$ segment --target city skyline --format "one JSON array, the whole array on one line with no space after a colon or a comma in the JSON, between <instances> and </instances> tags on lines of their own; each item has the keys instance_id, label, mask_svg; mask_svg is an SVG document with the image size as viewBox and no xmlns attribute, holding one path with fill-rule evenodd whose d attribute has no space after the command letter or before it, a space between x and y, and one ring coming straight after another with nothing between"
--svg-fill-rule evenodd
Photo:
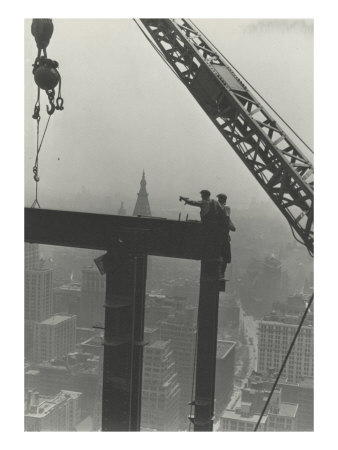
<instances>
[{"instance_id":1,"label":"city skyline","mask_svg":"<svg viewBox=\"0 0 338 450\"><path fill-rule=\"evenodd\" d=\"M189 409L188 404L191 398L191 379L194 371L192 358L194 354L196 326L197 299L196 294L189 293L189 284L194 279L198 282L199 270L198 264L185 265L184 261L178 260L174 265L170 265L168 259L151 257L151 284L148 276L148 281L145 322L148 327L159 326L157 337L152 339L154 351L161 351L164 362L170 354L177 371L177 388L180 397L185 400L181 404L180 425L177 429L188 430L188 419ZM105 288L105 279L91 262L98 253L89 251L54 247L31 245L26 245L25 259L27 275L32 270L39 270L49 273L53 272L61 262L64 268L63 277L58 276L53 282L54 302L54 309L52 317L34 325L37 330L50 323L63 322L74 317L77 323L77 334L81 333L82 338L76 337L77 345L76 350L73 344L67 344L72 354L79 358L87 352L94 354L101 359L102 355L99 351L102 340L98 333L99 329L92 335L88 334L91 327L99 322L103 323L103 319L98 319L97 313L103 310L103 301L102 294ZM264 374L268 367L260 367L261 341L257 336L247 333L243 300L236 283L232 283L231 294L226 294L221 298L219 323L218 327L219 343L224 342L223 346L232 345L232 356L228 362L223 361L223 352L218 352L216 381L217 385L216 402L217 407L216 428L225 426L223 413L236 417L234 405L240 401L242 391L239 386L239 380L245 380L251 370L258 370L263 369ZM59 385L60 391L50 390L53 384L52 377L49 385L42 371L47 361L41 363L41 357L33 356L33 365L29 364L26 370L29 381L28 387L33 389L31 395L35 399L38 384L45 386L42 391L41 401L45 401L47 391L57 396L63 389L81 393L81 398L87 405L89 392L82 392L67 380ZM98 416L92 417L93 410L87 407L82 413L80 408L76 416L82 419L76 426L79 430L97 423ZM301 310L301 298L291 294L288 299L279 297L279 305L285 309L291 308ZM147 374L157 373L160 368L157 357L150 357L151 348L144 353ZM147 208L152 208L148 201L148 193L145 189L145 178L143 173L141 181L141 200L139 194L135 200L135 207L144 208L141 202L146 198ZM142 419L144 431L148 431L153 426L155 417L145 403L145 412L146 416ZM266 283L260 287L262 295L271 295L272 284ZM187 337L191 326L191 338L182 346L183 329ZM275 428L270 418L267 423L263 423L270 431ZM265 307L265 314L272 310L273 304L271 300ZM243 266L239 266L234 270L231 264L231 276L236 277L236 272ZM54 353L57 361L57 350L48 349L48 344L44 352ZM153 394L148 390L144 401L149 402ZM102 381L96 378L98 385L94 391L100 392ZM274 257L272 260L280 273L280 263ZM33 349L35 355L39 354L41 343ZM148 376L148 388L156 381ZM225 374L229 378L225 385L221 377ZM227 398L227 403L220 408L222 398ZM265 323L266 317L262 314L260 323ZM291 426L296 429L298 422L293 421ZM64 358L67 354L67 350L59 354ZM162 406L167 404L163 400L158 400ZM256 317L255 321L258 330L259 322ZM84 411L88 412L90 416L83 416ZM161 417L167 417L164 410ZM76 275L74 280L74 274L80 274L80 279ZM96 377L100 375L96 368ZM241 345L241 350L234 348ZM231 413L226 413L229 406ZM45 254L41 260L41 252ZM180 340L176 342L176 334ZM167 427L159 423L159 427ZM187 280L180 286L183 279ZM49 414L53 411L47 408ZM93 313L93 306L97 312ZM167 284L170 279L172 284ZM48 261L49 267L45 267ZM192 280L186 284L188 279ZM162 377L166 376L164 371ZM54 265L54 269L49 268Z\"/></svg>"},{"instance_id":2,"label":"city skyline","mask_svg":"<svg viewBox=\"0 0 338 450\"><path fill-rule=\"evenodd\" d=\"M245 385L251 373L259 368L264 374L269 368L262 365L262 323L277 303L282 305L281 315L285 316L290 296L303 295L308 298L313 291L313 263L305 248L294 241L287 222L241 164L208 126L197 105L191 103L186 94L138 32L131 20L89 20L55 19L53 40L47 54L58 59L63 79L63 95L69 108L57 115L45 141L49 148L42 153L40 195L43 208L111 214L198 221L199 211L179 204L178 195L186 195L198 199L200 188L210 188L213 198L219 191L226 191L237 231L232 241L233 263L227 268L227 292L221 295L217 340L233 344L231 358L218 357L218 377L229 377L218 385L222 392L216 395L217 412L213 429L221 431L224 410L231 410L233 415L242 396L247 394ZM69 374L80 377L82 389L76 408L77 425L63 424L78 430L99 430L102 389L102 343L106 348L112 336L102 333L108 318L115 319L105 300L105 279L92 264L100 252L41 245L37 269L26 269L27 300L39 289L45 292L43 299L30 300L29 314L43 306L51 317L31 316L29 325L34 351L26 354L26 370L30 385L26 394L27 410L36 415L37 403L63 397L62 392L78 392ZM197 261L173 260L153 256L148 258L148 277L145 292L146 326L158 327L159 337L143 352L148 382L159 387L147 391L149 429L161 417L172 417L181 397L179 430L187 429L188 404L193 402L194 354L197 343L197 315L200 268ZM312 146L313 110L312 100L313 20L222 20L200 19L195 22L216 45L240 66L245 62L245 75L277 105L283 116L295 126ZM34 132L28 109L32 102L31 78L28 68L35 50L29 28L30 22L25 20L25 118L25 207L32 195L31 154ZM289 409L283 430L298 428L298 406L285 406L290 400L276 399L275 411ZM94 64L89 63L74 84L74 64L78 66L91 60L94 53L98 66L104 64L105 70L91 75ZM72 28L75 52L71 62L63 41ZM128 308L125 291L115 306L117 315L124 324L123 308ZM35 270L51 274L47 287L47 281L28 281ZM266 430L277 431L281 417L267 419ZM298 75L293 77L283 62L286 57L290 57ZM274 77L280 70L284 71L284 83L277 91ZM106 38L105 54L97 46L100 38ZM37 255L36 247L27 258L28 266ZM151 409L156 395L159 418ZM114 46L113 41L124 41L128 35L128 45ZM249 408L245 400L240 413L248 414ZM299 111L290 108L290 102L300 104ZM299 404L308 391L299 390ZM280 362L285 347L276 349ZM253 54L256 45L261 46L261 54ZM58 331L55 327L58 323L68 324ZM126 72L126 68L132 60L134 69ZM40 381L45 391L39 394ZM167 427L158 421L159 430ZM110 93L114 100L106 104ZM290 53L290 42L296 43ZM52 312L50 300L52 291L53 297ZM116 371L114 384L120 375Z\"/></svg>"}]
</instances>

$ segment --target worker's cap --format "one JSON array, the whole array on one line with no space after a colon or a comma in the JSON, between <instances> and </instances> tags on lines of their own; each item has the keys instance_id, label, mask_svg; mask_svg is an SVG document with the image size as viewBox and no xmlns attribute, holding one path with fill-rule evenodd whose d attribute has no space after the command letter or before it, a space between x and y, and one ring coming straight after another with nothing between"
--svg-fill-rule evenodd
<instances>
[{"instance_id":1,"label":"worker's cap","mask_svg":"<svg viewBox=\"0 0 338 450\"><path fill-rule=\"evenodd\" d=\"M224 193L220 193L219 195L218 193L216 197L219 198L227 199L227 195Z\"/></svg>"},{"instance_id":2,"label":"worker's cap","mask_svg":"<svg viewBox=\"0 0 338 450\"><path fill-rule=\"evenodd\" d=\"M205 194L209 196L211 195L211 194L209 190L202 190L201 189L200 194Z\"/></svg>"}]
</instances>

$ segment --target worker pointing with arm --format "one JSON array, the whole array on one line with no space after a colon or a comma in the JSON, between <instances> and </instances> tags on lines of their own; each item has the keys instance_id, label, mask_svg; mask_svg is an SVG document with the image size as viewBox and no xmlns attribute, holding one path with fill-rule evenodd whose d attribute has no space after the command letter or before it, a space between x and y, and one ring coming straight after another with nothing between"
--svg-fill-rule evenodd
<instances>
[{"instance_id":1,"label":"worker pointing with arm","mask_svg":"<svg viewBox=\"0 0 338 450\"><path fill-rule=\"evenodd\" d=\"M209 198L211 194L209 190L202 190L200 191L201 199L200 201L191 200L187 197L180 196L179 199L180 201L184 201L185 203L186 204L199 207L200 209L201 222L204 223L208 220L207 219L211 212L213 204L214 201Z\"/></svg>"}]
</instances>

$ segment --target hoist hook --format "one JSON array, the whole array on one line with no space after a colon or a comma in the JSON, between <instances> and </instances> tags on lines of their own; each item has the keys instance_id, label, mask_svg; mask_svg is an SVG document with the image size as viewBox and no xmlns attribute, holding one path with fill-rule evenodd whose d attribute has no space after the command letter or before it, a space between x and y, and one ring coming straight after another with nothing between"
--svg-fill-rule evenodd
<instances>
[{"instance_id":1,"label":"hoist hook","mask_svg":"<svg viewBox=\"0 0 338 450\"><path fill-rule=\"evenodd\" d=\"M55 91L53 88L52 90L48 91L46 91L47 93L50 105L50 109L48 105L46 107L48 115L52 115L55 111L56 108L54 103Z\"/></svg>"},{"instance_id":2,"label":"hoist hook","mask_svg":"<svg viewBox=\"0 0 338 450\"><path fill-rule=\"evenodd\" d=\"M62 97L58 97L56 100L56 105L55 109L58 110L62 110L64 109L63 105L64 101Z\"/></svg>"},{"instance_id":3,"label":"hoist hook","mask_svg":"<svg viewBox=\"0 0 338 450\"><path fill-rule=\"evenodd\" d=\"M53 102L50 99L49 103L50 101L50 107L47 105L46 104L46 108L48 115L52 115L55 111L56 108Z\"/></svg>"}]
</instances>

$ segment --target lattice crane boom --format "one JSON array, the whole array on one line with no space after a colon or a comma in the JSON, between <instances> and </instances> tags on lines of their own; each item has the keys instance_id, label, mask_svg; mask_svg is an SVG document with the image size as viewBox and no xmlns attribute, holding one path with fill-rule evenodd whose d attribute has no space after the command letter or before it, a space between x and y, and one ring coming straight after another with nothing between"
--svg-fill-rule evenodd
<instances>
[{"instance_id":1,"label":"lattice crane boom","mask_svg":"<svg viewBox=\"0 0 338 450\"><path fill-rule=\"evenodd\" d=\"M253 95L219 52L190 20L182 19L140 19L145 28L164 57L230 145L286 218L292 229L296 232L311 254L313 253L313 165L270 114L264 104Z\"/></svg>"}]
</instances>

